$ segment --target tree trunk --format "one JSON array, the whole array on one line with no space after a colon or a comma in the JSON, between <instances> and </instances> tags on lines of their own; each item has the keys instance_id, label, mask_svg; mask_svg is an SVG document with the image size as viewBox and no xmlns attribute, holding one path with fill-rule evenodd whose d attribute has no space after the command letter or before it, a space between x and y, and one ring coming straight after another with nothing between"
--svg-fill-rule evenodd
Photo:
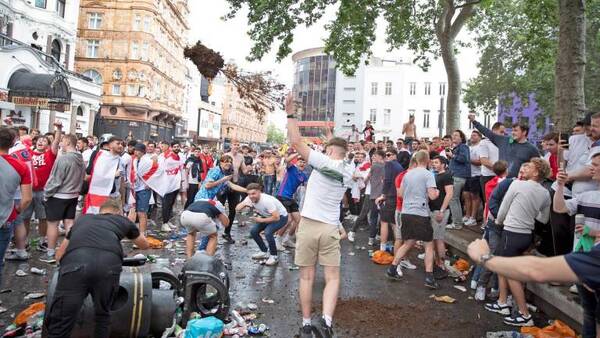
<instances>
[{"instance_id":1,"label":"tree trunk","mask_svg":"<svg viewBox=\"0 0 600 338\"><path fill-rule=\"evenodd\" d=\"M450 134L453 130L460 129L460 106L461 84L459 68L453 46L454 41L449 39L440 39L441 53L447 75L448 87L446 106L446 124L445 126L446 134Z\"/></svg>"},{"instance_id":2,"label":"tree trunk","mask_svg":"<svg viewBox=\"0 0 600 338\"><path fill-rule=\"evenodd\" d=\"M555 89L555 112L554 119L561 131L565 132L571 129L579 118L581 118L585 111L584 78L586 58L585 49L586 30L585 17L585 0L559 0L559 29L558 52L556 64Z\"/></svg>"}]
</instances>

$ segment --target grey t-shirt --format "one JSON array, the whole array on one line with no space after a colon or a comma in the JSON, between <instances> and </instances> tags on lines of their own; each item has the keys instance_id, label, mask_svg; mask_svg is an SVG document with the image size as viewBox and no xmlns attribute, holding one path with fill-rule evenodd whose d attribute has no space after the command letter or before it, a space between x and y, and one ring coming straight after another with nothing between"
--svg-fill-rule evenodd
<instances>
[{"instance_id":1,"label":"grey t-shirt","mask_svg":"<svg viewBox=\"0 0 600 338\"><path fill-rule=\"evenodd\" d=\"M428 188L436 188L436 182L433 173L424 168L418 167L408 171L402 181L403 193L403 198L402 213L405 214L416 215L425 217L429 217L430 213L428 196L427 191Z\"/></svg>"}]
</instances>

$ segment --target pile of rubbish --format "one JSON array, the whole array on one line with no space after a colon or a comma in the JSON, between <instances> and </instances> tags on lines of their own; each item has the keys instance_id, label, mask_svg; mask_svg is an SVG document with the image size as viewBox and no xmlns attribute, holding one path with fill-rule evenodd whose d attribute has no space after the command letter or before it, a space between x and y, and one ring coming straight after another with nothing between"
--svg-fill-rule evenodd
<instances>
[{"instance_id":1,"label":"pile of rubbish","mask_svg":"<svg viewBox=\"0 0 600 338\"><path fill-rule=\"evenodd\" d=\"M175 324L163 333L162 338L174 337L179 338L216 337L227 336L225 337L239 338L249 336L268 336L269 327L264 324L255 322L258 317L255 313L248 310L240 310L241 311L233 310L230 315L230 321L227 325L221 320L213 316L203 318L197 313L192 314L184 329Z\"/></svg>"},{"instance_id":2,"label":"pile of rubbish","mask_svg":"<svg viewBox=\"0 0 600 338\"><path fill-rule=\"evenodd\" d=\"M574 330L562 321L558 320L554 320L547 326L543 328L535 327L522 327L520 332L516 331L507 331L487 332L486 338L573 338L577 336Z\"/></svg>"},{"instance_id":3,"label":"pile of rubbish","mask_svg":"<svg viewBox=\"0 0 600 338\"><path fill-rule=\"evenodd\" d=\"M32 304L16 316L14 322L7 327L2 337L19 337L34 338L41 337L45 311L45 304L42 302L38 302Z\"/></svg>"}]
</instances>

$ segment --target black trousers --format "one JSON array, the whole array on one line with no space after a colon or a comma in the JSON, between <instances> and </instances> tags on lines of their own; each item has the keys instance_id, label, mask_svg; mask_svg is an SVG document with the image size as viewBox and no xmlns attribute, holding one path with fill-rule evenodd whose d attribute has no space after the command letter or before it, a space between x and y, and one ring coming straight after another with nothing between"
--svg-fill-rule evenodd
<instances>
[{"instance_id":1,"label":"black trousers","mask_svg":"<svg viewBox=\"0 0 600 338\"><path fill-rule=\"evenodd\" d=\"M229 189L228 191L219 197L219 201L224 205L227 201L229 211L228 216L230 223L229 227L225 228L224 233L230 235L234 219L236 215L236 211L235 209L237 205L241 202L241 196L242 194L236 191Z\"/></svg>"},{"instance_id":2,"label":"black trousers","mask_svg":"<svg viewBox=\"0 0 600 338\"><path fill-rule=\"evenodd\" d=\"M188 186L187 194L187 198L186 203L184 207L184 209L187 209L188 206L194 202L195 195L196 195L199 189L199 184L193 184L191 182Z\"/></svg>"},{"instance_id":3,"label":"black trousers","mask_svg":"<svg viewBox=\"0 0 600 338\"><path fill-rule=\"evenodd\" d=\"M172 216L172 213L173 207L179 192L179 190L175 190L177 191L174 191L164 195L162 202L162 219L163 223L165 223L169 222Z\"/></svg>"},{"instance_id":4,"label":"black trousers","mask_svg":"<svg viewBox=\"0 0 600 338\"><path fill-rule=\"evenodd\" d=\"M102 250L87 248L80 248L66 254L61 263L58 280L55 292L45 319L44 325L48 338L57 338L70 337L86 296L91 295L94 305L95 317L94 338L104 338L110 336L110 323L111 319L110 310L119 286L119 279L122 268L122 262L118 254Z\"/></svg>"}]
</instances>

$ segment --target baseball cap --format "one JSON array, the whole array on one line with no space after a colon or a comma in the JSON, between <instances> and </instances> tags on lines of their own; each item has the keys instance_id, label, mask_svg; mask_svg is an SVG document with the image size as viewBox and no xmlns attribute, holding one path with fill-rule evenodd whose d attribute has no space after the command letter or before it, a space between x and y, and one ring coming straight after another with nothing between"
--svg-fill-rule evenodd
<instances>
[{"instance_id":1,"label":"baseball cap","mask_svg":"<svg viewBox=\"0 0 600 338\"><path fill-rule=\"evenodd\" d=\"M144 152L145 154L146 150L146 146L142 143L138 143L134 146L134 150L137 151Z\"/></svg>"}]
</instances>

